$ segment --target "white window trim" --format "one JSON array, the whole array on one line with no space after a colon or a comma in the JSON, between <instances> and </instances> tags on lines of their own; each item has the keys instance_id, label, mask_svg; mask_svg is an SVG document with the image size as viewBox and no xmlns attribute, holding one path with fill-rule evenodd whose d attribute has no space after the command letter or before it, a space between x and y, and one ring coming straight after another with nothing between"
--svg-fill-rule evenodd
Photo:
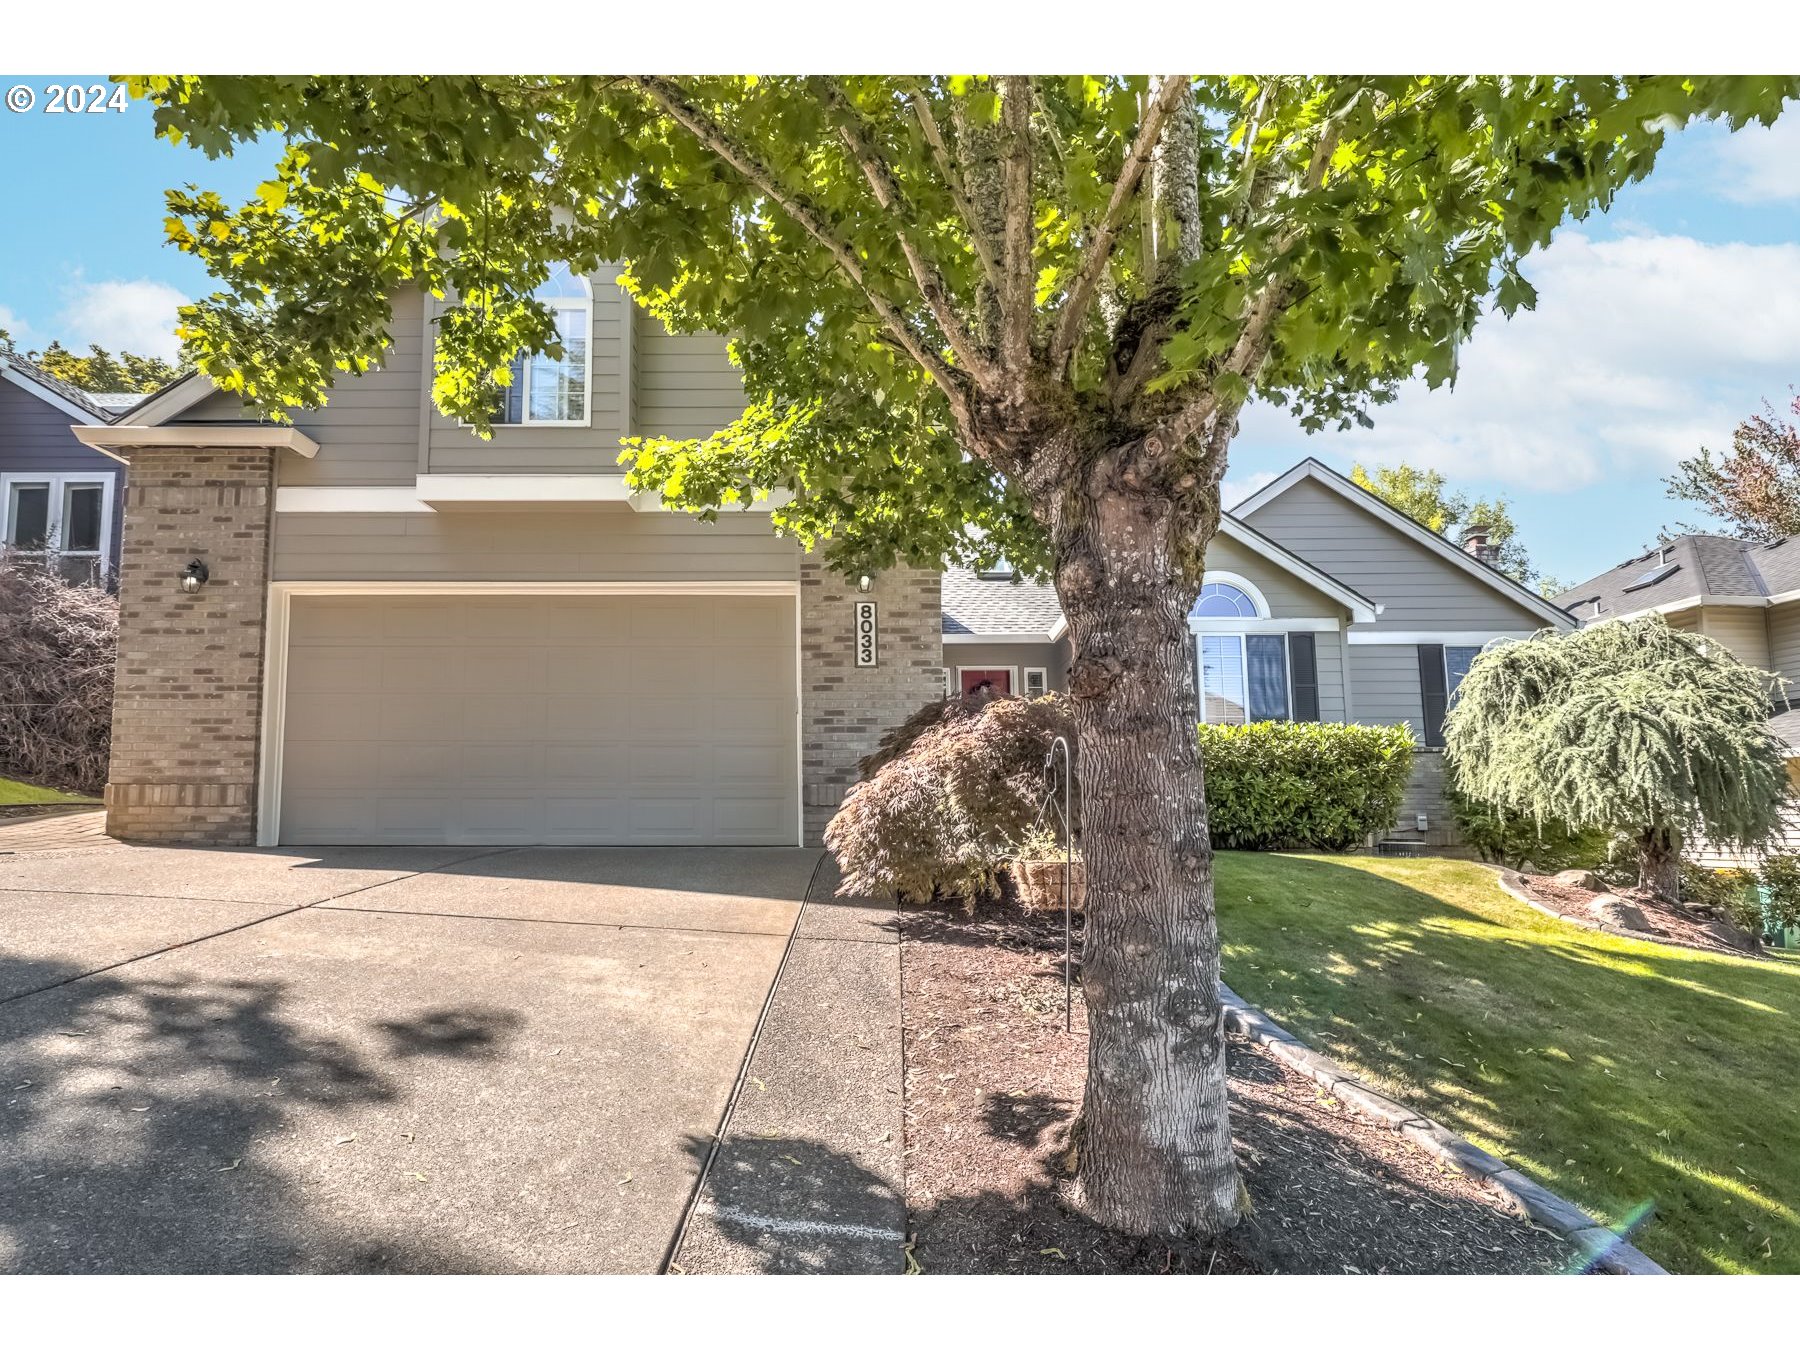
<instances>
[{"instance_id":1,"label":"white window trim","mask_svg":"<svg viewBox=\"0 0 1800 1350\"><path fill-rule=\"evenodd\" d=\"M379 581L277 582L268 584L262 706L256 791L256 835L258 847L274 847L279 839L291 605L295 596L616 595L646 596L743 595L792 597L795 604L795 654L794 677L796 846L805 847L805 729L801 692L804 676L803 632L799 617L799 582L783 581L497 582Z\"/></svg>"},{"instance_id":2,"label":"white window trim","mask_svg":"<svg viewBox=\"0 0 1800 1350\"><path fill-rule=\"evenodd\" d=\"M53 542L60 536L68 487L99 485L102 489L100 536L97 550L68 550L51 544L42 552L47 555L82 557L96 556L102 580L109 574L113 563L112 546L115 475L108 473L77 472L67 473L37 473L18 471L0 474L0 547L11 548L6 542L12 531L11 508L14 486L46 485L49 490L47 533ZM17 550L25 556L39 556L38 551Z\"/></svg>"},{"instance_id":3,"label":"white window trim","mask_svg":"<svg viewBox=\"0 0 1800 1350\"><path fill-rule=\"evenodd\" d=\"M1042 667L1023 667L1021 672L1022 676L1020 687L1017 691L1021 696L1030 697L1040 696L1049 692L1048 681L1048 668ZM1034 675L1040 678L1041 688L1038 695L1031 695L1029 687L1031 679Z\"/></svg>"},{"instance_id":4,"label":"white window trim","mask_svg":"<svg viewBox=\"0 0 1800 1350\"><path fill-rule=\"evenodd\" d=\"M1463 646L1483 646L1500 639L1525 639L1542 630L1467 630L1445 631L1421 630L1360 630L1353 628L1345 635L1349 645L1406 645L1437 644Z\"/></svg>"},{"instance_id":5,"label":"white window trim","mask_svg":"<svg viewBox=\"0 0 1800 1350\"><path fill-rule=\"evenodd\" d=\"M533 418L530 412L531 386L531 367L537 353L527 353L521 367L520 382L521 422L492 422L493 430L551 427L580 428L591 427L593 406L593 321L594 307L591 281L585 276L577 276L585 294L584 298L560 297L539 301L558 315L578 310L584 315L587 332L587 375L583 388L584 417L578 420Z\"/></svg>"},{"instance_id":6,"label":"white window trim","mask_svg":"<svg viewBox=\"0 0 1800 1350\"><path fill-rule=\"evenodd\" d=\"M1264 594L1256 584L1247 578L1234 572L1208 570L1203 575L1202 586L1213 584L1226 584L1235 587L1248 597L1257 611L1254 619L1267 621L1271 616L1272 610ZM1233 616L1208 619L1195 616L1190 613L1190 622L1224 622L1232 624L1240 624L1251 621L1248 617Z\"/></svg>"},{"instance_id":7,"label":"white window trim","mask_svg":"<svg viewBox=\"0 0 1800 1350\"><path fill-rule=\"evenodd\" d=\"M1194 635L1198 702L1201 723L1212 724L1206 714L1204 683L1204 655L1202 639L1209 637L1234 637L1238 640L1240 664L1244 685L1244 722L1219 723L1219 725L1247 725L1250 720L1250 682L1246 638L1251 635L1276 636L1282 638L1284 682L1286 701L1285 721L1293 721L1293 680L1290 648L1286 632L1240 626L1236 629L1195 631Z\"/></svg>"},{"instance_id":8,"label":"white window trim","mask_svg":"<svg viewBox=\"0 0 1800 1350\"><path fill-rule=\"evenodd\" d=\"M1015 695L1021 692L1020 677L1020 668L1016 666L981 664L983 665L956 666L955 692L960 695L964 673L968 671L987 671L1006 670L1009 675L1009 693Z\"/></svg>"}]
</instances>

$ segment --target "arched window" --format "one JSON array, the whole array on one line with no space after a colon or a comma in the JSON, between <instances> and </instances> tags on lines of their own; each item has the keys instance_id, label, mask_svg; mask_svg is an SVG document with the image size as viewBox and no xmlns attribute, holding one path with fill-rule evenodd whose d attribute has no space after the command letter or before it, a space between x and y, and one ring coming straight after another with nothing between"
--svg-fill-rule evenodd
<instances>
[{"instance_id":1,"label":"arched window","mask_svg":"<svg viewBox=\"0 0 1800 1350\"><path fill-rule=\"evenodd\" d=\"M1207 582L1203 586L1198 600L1191 613L1194 618L1240 618L1253 619L1259 617L1259 608L1250 595L1236 585L1226 582Z\"/></svg>"},{"instance_id":2,"label":"arched window","mask_svg":"<svg viewBox=\"0 0 1800 1350\"><path fill-rule=\"evenodd\" d=\"M545 282L534 291L534 297L553 311L562 348L561 357L521 352L513 361L511 384L505 388L500 423L513 424L588 426L589 343L592 320L591 288L586 278L573 274L566 264L556 264Z\"/></svg>"}]
</instances>

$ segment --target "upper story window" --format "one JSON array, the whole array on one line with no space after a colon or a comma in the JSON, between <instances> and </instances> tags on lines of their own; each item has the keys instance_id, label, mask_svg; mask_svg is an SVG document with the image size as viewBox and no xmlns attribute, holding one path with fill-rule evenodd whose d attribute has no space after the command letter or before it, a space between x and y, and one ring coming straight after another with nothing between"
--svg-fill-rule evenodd
<instances>
[{"instance_id":1,"label":"upper story window","mask_svg":"<svg viewBox=\"0 0 1800 1350\"><path fill-rule=\"evenodd\" d=\"M1238 618L1253 619L1260 616L1259 608L1250 595L1237 586L1227 582L1207 582L1202 587L1198 601L1191 612L1191 616L1197 618Z\"/></svg>"},{"instance_id":2,"label":"upper story window","mask_svg":"<svg viewBox=\"0 0 1800 1350\"><path fill-rule=\"evenodd\" d=\"M108 569L110 501L113 483L112 475L11 473L0 476L0 543L13 560L54 569L69 581L96 584L104 582Z\"/></svg>"},{"instance_id":3,"label":"upper story window","mask_svg":"<svg viewBox=\"0 0 1800 1350\"><path fill-rule=\"evenodd\" d=\"M558 264L533 296L553 311L563 352L561 357L521 352L513 361L511 383L502 392L502 407L496 423L508 425L540 425L589 426L590 420L588 393L590 369L589 348L592 320L592 293L587 279L573 274L566 264Z\"/></svg>"}]
</instances>

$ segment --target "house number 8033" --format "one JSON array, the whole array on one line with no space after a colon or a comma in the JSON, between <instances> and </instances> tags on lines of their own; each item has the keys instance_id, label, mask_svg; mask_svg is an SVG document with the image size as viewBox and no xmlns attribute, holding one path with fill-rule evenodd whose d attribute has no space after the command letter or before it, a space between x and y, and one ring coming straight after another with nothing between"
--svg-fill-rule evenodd
<instances>
[{"instance_id":1,"label":"house number 8033","mask_svg":"<svg viewBox=\"0 0 1800 1350\"><path fill-rule=\"evenodd\" d=\"M878 663L878 634L876 601L856 601L854 607L855 666L860 667L875 667Z\"/></svg>"}]
</instances>

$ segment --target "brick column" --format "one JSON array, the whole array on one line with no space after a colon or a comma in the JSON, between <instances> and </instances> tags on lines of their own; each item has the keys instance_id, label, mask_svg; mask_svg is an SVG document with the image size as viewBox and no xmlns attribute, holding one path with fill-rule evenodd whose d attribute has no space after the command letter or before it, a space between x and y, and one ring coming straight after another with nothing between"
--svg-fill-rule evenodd
<instances>
[{"instance_id":1,"label":"brick column","mask_svg":"<svg viewBox=\"0 0 1800 1350\"><path fill-rule=\"evenodd\" d=\"M800 566L804 817L806 842L816 844L848 787L858 779L857 761L873 749L883 733L943 693L940 573L901 567L880 575L867 595L809 555ZM853 601L870 599L878 603L878 666L856 668L853 651Z\"/></svg>"},{"instance_id":2,"label":"brick column","mask_svg":"<svg viewBox=\"0 0 1800 1350\"><path fill-rule=\"evenodd\" d=\"M157 447L134 450L128 480L120 577L120 628L109 781L106 791L107 833L121 839L152 842L246 845L253 843L275 454L272 450ZM192 595L180 589L181 572L196 557L210 568L210 580Z\"/></svg>"}]
</instances>

